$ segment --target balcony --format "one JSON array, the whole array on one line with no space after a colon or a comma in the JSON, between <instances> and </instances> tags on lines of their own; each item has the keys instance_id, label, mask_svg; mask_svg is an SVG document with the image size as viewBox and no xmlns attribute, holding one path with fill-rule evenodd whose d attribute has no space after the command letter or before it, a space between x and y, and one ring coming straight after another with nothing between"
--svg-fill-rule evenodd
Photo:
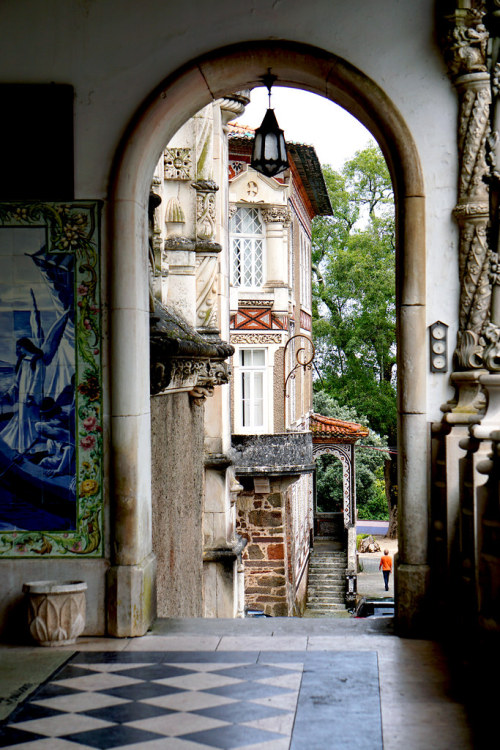
<instances>
[{"instance_id":1,"label":"balcony","mask_svg":"<svg viewBox=\"0 0 500 750\"><path fill-rule=\"evenodd\" d=\"M294 475L313 471L315 467L312 452L312 436L310 432L285 433L256 435L232 435L232 441L231 456L237 475L257 475L262 474L267 476Z\"/></svg>"}]
</instances>

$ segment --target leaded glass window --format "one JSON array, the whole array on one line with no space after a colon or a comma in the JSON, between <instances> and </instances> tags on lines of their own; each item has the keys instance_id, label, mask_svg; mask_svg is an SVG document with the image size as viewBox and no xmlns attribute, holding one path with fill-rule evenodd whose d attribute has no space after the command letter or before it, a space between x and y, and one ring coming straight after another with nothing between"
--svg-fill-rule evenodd
<instances>
[{"instance_id":1,"label":"leaded glass window","mask_svg":"<svg viewBox=\"0 0 500 750\"><path fill-rule=\"evenodd\" d=\"M232 218L230 226L231 238L232 270L232 282L234 286L248 287L252 288L262 286L264 280L263 271L264 239L264 229L259 210L255 208L239 207Z\"/></svg>"}]
</instances>

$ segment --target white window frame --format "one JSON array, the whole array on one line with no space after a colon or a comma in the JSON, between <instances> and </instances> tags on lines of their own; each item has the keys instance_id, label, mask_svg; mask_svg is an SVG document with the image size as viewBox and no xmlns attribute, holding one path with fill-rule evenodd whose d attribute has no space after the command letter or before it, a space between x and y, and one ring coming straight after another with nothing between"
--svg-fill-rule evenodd
<instances>
[{"instance_id":1,"label":"white window frame","mask_svg":"<svg viewBox=\"0 0 500 750\"><path fill-rule=\"evenodd\" d=\"M231 219L230 225L231 269L231 282L234 287L245 289L256 289L262 287L265 282L266 244L266 228L259 209L252 206L237 206L235 215ZM237 213L242 210L249 211L255 211L261 226L261 232L257 233L237 233L232 230ZM251 257L250 261L252 269L250 283L246 284L242 283L243 279L245 260L244 260L249 252ZM242 252L240 248L240 260L239 279L236 270L236 247L238 242L243 243L244 247ZM260 259L260 270L257 264L257 243L261 242Z\"/></svg>"},{"instance_id":2,"label":"white window frame","mask_svg":"<svg viewBox=\"0 0 500 750\"><path fill-rule=\"evenodd\" d=\"M269 408L268 383L268 371L269 353L267 347L257 346L239 347L235 353L235 371L234 375L235 389L235 432L242 434L255 434L268 432ZM242 364L244 353L256 351L264 352L264 364ZM261 410L262 418L258 424L255 419L255 399L256 382L259 375L261 380ZM245 419L245 400L250 401L250 419ZM245 387L250 387L250 394L245 394Z\"/></svg>"},{"instance_id":3,"label":"white window frame","mask_svg":"<svg viewBox=\"0 0 500 750\"><path fill-rule=\"evenodd\" d=\"M310 271L311 265L311 245L308 237L301 229L300 234L300 303L302 307L310 310L312 302L311 295L311 275Z\"/></svg>"}]
</instances>

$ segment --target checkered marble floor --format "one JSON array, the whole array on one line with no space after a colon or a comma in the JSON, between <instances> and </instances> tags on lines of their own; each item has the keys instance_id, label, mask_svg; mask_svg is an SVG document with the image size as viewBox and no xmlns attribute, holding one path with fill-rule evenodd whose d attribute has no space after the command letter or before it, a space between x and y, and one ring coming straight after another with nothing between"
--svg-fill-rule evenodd
<instances>
[{"instance_id":1,"label":"checkered marble floor","mask_svg":"<svg viewBox=\"0 0 500 750\"><path fill-rule=\"evenodd\" d=\"M11 716L0 732L0 745L31 750L53 750L93 748L126 748L132 750L211 750L215 748L246 750L288 750L302 677L303 664L300 660L277 663L263 658L257 663L258 654L202 652L116 653L78 653L58 673Z\"/></svg>"}]
</instances>

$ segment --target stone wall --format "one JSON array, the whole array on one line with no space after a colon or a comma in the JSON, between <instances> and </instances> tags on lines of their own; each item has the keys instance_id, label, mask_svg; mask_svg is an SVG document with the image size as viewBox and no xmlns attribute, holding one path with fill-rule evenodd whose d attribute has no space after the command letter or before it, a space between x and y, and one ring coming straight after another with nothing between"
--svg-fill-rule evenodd
<instances>
[{"instance_id":1,"label":"stone wall","mask_svg":"<svg viewBox=\"0 0 500 750\"><path fill-rule=\"evenodd\" d=\"M152 446L153 549L157 560L157 616L162 617L198 617L203 615L202 512L204 458L203 435L203 407L191 404L188 393L180 393L171 395L151 398Z\"/></svg>"},{"instance_id":2,"label":"stone wall","mask_svg":"<svg viewBox=\"0 0 500 750\"><path fill-rule=\"evenodd\" d=\"M313 525L313 474L302 474L299 480L293 483L286 492L286 519L287 558L288 562L287 575L287 595L290 614L301 616L305 609L307 597L307 578L311 536Z\"/></svg>"},{"instance_id":3,"label":"stone wall","mask_svg":"<svg viewBox=\"0 0 500 750\"><path fill-rule=\"evenodd\" d=\"M285 494L281 482L271 482L271 494L265 495L256 494L249 489L239 495L237 502L237 533L249 541L242 555L245 573L245 607L259 609L272 616L287 616L289 612L287 601L287 581L285 572L287 565L284 519L285 507Z\"/></svg>"}]
</instances>

